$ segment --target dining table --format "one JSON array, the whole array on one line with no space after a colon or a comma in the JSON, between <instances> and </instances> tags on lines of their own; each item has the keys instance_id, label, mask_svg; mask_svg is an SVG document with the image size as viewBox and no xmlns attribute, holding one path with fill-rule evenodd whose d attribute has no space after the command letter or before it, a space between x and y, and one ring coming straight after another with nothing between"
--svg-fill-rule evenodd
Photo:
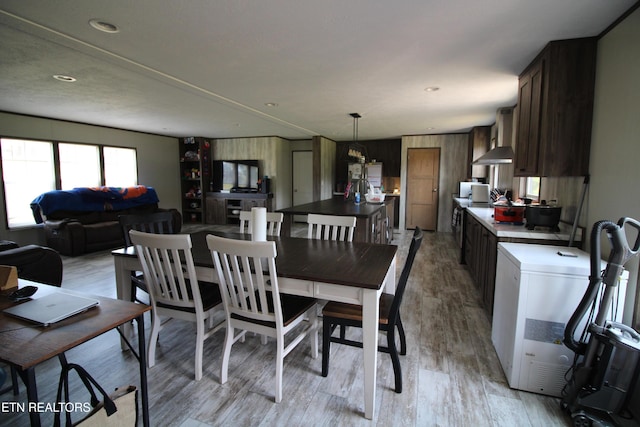
<instances>
[{"instance_id":1,"label":"dining table","mask_svg":"<svg viewBox=\"0 0 640 427\"><path fill-rule=\"evenodd\" d=\"M382 292L395 293L397 246L393 245L309 239L304 238L267 236L267 240L273 240L276 245L277 255L275 260L280 292L289 294L312 297L322 300L359 304L363 309L364 417L373 420L375 412L376 374L377 368L379 300ZM190 234L192 242L192 252L198 280L214 283L218 281L212 257L206 243L206 236L210 234L228 238L251 240L251 235L247 234L209 230L201 230ZM142 269L133 246L112 251L114 262L118 299L129 299L131 294L131 272ZM128 348L123 344L123 351ZM131 331L124 330L125 335Z\"/></svg>"}]
</instances>

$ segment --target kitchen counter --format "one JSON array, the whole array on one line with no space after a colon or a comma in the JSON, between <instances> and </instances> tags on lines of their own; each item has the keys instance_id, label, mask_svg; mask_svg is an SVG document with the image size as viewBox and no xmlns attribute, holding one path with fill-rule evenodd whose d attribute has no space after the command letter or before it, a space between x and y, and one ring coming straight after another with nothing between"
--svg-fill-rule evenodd
<instances>
[{"instance_id":1,"label":"kitchen counter","mask_svg":"<svg viewBox=\"0 0 640 427\"><path fill-rule=\"evenodd\" d=\"M461 250L460 262L467 265L472 278L479 290L486 310L491 315L493 311L494 294L496 279L497 247L500 242L521 243L529 245L533 244L532 249L539 245L568 246L573 226L562 222L558 226L560 231L556 232L548 228L529 230L522 224L496 223L494 219L494 208L485 203L484 206L470 205L468 199L453 198L457 205L456 210L463 215L458 214L456 220L459 224L457 231ZM574 240L574 244L580 246L582 242L583 229L578 227Z\"/></svg>"},{"instance_id":2,"label":"kitchen counter","mask_svg":"<svg viewBox=\"0 0 640 427\"><path fill-rule=\"evenodd\" d=\"M486 205L482 206L475 205L465 198L454 198L454 201L469 214L475 218L494 235L500 238L529 239L534 240L548 240L569 241L572 229L572 225L560 222L558 225L560 232L555 232L549 229L542 228L534 230L528 230L524 225L520 225L504 223L496 223L493 218L494 212L494 208ZM582 242L582 228L578 227L576 231L575 242Z\"/></svg>"},{"instance_id":3,"label":"kitchen counter","mask_svg":"<svg viewBox=\"0 0 640 427\"><path fill-rule=\"evenodd\" d=\"M379 204L367 203L356 204L350 200L345 201L342 196L337 196L332 198L277 210L276 212L280 212L284 214L284 220L282 225L281 234L284 236L289 236L291 232L291 227L294 215L302 215L315 214L341 216L352 216L356 217L356 225L354 237L354 241L378 243L388 243L391 239L391 233L387 233L387 226L389 213L387 211L387 206L391 206L391 211L393 211L394 200L392 197L386 198L384 202Z\"/></svg>"}]
</instances>

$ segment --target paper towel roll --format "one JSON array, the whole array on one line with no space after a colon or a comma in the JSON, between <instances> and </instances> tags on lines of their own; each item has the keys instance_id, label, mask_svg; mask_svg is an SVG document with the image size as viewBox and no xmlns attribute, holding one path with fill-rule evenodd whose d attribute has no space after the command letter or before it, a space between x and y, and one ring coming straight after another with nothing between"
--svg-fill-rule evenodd
<instances>
[{"instance_id":1,"label":"paper towel roll","mask_svg":"<svg viewBox=\"0 0 640 427\"><path fill-rule=\"evenodd\" d=\"M265 207L253 207L251 210L251 223L252 241L266 241L266 234L267 228L266 213L267 211Z\"/></svg>"}]
</instances>

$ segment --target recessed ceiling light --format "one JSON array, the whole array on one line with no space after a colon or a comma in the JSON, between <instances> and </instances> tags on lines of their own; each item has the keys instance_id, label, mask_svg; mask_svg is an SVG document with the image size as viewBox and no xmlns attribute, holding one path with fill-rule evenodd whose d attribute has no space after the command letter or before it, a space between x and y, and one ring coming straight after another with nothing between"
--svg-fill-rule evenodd
<instances>
[{"instance_id":1,"label":"recessed ceiling light","mask_svg":"<svg viewBox=\"0 0 640 427\"><path fill-rule=\"evenodd\" d=\"M76 82L77 80L77 79L71 76L63 75L53 75L53 78L59 81L66 82Z\"/></svg>"},{"instance_id":2,"label":"recessed ceiling light","mask_svg":"<svg viewBox=\"0 0 640 427\"><path fill-rule=\"evenodd\" d=\"M439 90L440 89L439 87L431 86L432 87L428 87L424 89L427 92L434 92Z\"/></svg>"},{"instance_id":3,"label":"recessed ceiling light","mask_svg":"<svg viewBox=\"0 0 640 427\"><path fill-rule=\"evenodd\" d=\"M105 21L98 19L91 19L90 21L89 19L89 24L95 29L103 32L110 33L117 33L121 30L115 25Z\"/></svg>"},{"instance_id":4,"label":"recessed ceiling light","mask_svg":"<svg viewBox=\"0 0 640 427\"><path fill-rule=\"evenodd\" d=\"M265 106L270 107L276 107L279 105L276 103L272 102L268 102L264 104Z\"/></svg>"}]
</instances>

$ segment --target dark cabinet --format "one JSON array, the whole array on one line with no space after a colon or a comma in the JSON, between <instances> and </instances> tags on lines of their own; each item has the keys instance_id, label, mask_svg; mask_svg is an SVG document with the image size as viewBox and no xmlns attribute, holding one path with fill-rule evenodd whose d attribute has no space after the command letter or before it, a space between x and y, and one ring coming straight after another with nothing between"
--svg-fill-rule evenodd
<instances>
[{"instance_id":1,"label":"dark cabinet","mask_svg":"<svg viewBox=\"0 0 640 427\"><path fill-rule=\"evenodd\" d=\"M483 283L482 287L483 291L482 295L484 305L489 314L492 315L493 311L493 306L495 286L497 259L497 248L498 238L485 228L483 226L483 251L484 257L483 264L485 265L482 277Z\"/></svg>"},{"instance_id":2,"label":"dark cabinet","mask_svg":"<svg viewBox=\"0 0 640 427\"><path fill-rule=\"evenodd\" d=\"M209 192L206 197L207 211L206 222L209 224L223 225L230 224L238 224L240 211L250 211L252 207L266 207L268 211L272 211L272 207L273 193L231 193Z\"/></svg>"},{"instance_id":3,"label":"dark cabinet","mask_svg":"<svg viewBox=\"0 0 640 427\"><path fill-rule=\"evenodd\" d=\"M207 214L206 219L206 224L226 224L226 203L225 199L221 199L208 197L206 201L207 206L206 213Z\"/></svg>"},{"instance_id":4,"label":"dark cabinet","mask_svg":"<svg viewBox=\"0 0 640 427\"><path fill-rule=\"evenodd\" d=\"M400 177L401 161L401 139L391 139L389 140L381 140L361 141L357 142L366 149L367 161L374 160L383 164L383 177ZM348 164L352 161L347 154L350 142L336 142L336 159L335 163L336 167L335 173L336 183L346 183L348 179Z\"/></svg>"},{"instance_id":5,"label":"dark cabinet","mask_svg":"<svg viewBox=\"0 0 640 427\"><path fill-rule=\"evenodd\" d=\"M518 114L514 166L514 176L583 176L588 174L593 107L597 42L597 38L585 38L550 42L520 76L519 83Z\"/></svg>"},{"instance_id":6,"label":"dark cabinet","mask_svg":"<svg viewBox=\"0 0 640 427\"><path fill-rule=\"evenodd\" d=\"M465 217L465 259L470 273L477 287L485 308L490 315L492 315L495 284L498 238L489 230L483 226L471 215L466 214Z\"/></svg>"},{"instance_id":7,"label":"dark cabinet","mask_svg":"<svg viewBox=\"0 0 640 427\"><path fill-rule=\"evenodd\" d=\"M183 223L204 223L207 217L206 210L206 192L209 185L211 173L211 164L210 155L211 147L209 139L198 137L188 137L179 139L180 149L180 163Z\"/></svg>"},{"instance_id":8,"label":"dark cabinet","mask_svg":"<svg viewBox=\"0 0 640 427\"><path fill-rule=\"evenodd\" d=\"M538 237L525 238L498 236L489 228L467 211L464 216L464 226L463 249L464 256L463 263L467 264L468 270L477 288L484 307L488 314L492 315L493 311L497 262L497 247L499 242L506 242L564 246L569 242L565 240L546 240L542 236Z\"/></svg>"},{"instance_id":9,"label":"dark cabinet","mask_svg":"<svg viewBox=\"0 0 640 427\"><path fill-rule=\"evenodd\" d=\"M540 130L540 121L541 107L540 103L542 94L542 72L544 59L541 59L530 67L519 79L519 100L518 104L519 108L518 119L517 142L514 161L516 170L515 175L533 176L538 173L538 157L540 140L539 136Z\"/></svg>"},{"instance_id":10,"label":"dark cabinet","mask_svg":"<svg viewBox=\"0 0 640 427\"><path fill-rule=\"evenodd\" d=\"M488 178L488 166L484 165L472 165L471 162L477 159L487 152L490 148L491 130L491 126L477 126L472 129L469 134L468 154L469 160L470 158L467 175L467 178Z\"/></svg>"}]
</instances>

